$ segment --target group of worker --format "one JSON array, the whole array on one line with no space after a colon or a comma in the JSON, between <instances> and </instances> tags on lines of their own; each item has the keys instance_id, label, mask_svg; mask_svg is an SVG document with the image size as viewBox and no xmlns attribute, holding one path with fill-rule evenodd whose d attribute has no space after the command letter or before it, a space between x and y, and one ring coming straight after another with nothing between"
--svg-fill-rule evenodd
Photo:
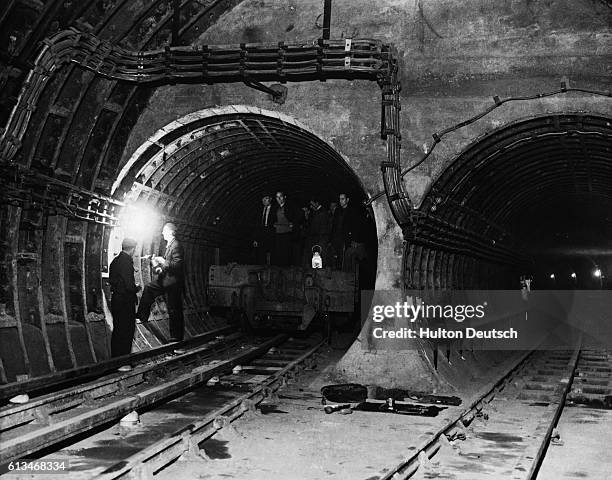
<instances>
[{"instance_id":1,"label":"group of worker","mask_svg":"<svg viewBox=\"0 0 612 480\"><path fill-rule=\"evenodd\" d=\"M151 257L151 267L157 275L154 280L146 284L139 302L136 296L141 287L135 283L133 257L137 243L134 239L124 238L121 251L109 265L109 282L112 293L111 302L111 311L113 318L113 330L111 338L111 357L130 354L137 319L144 323L148 320L152 305L156 297L166 294L169 319L170 342L178 342L184 339L184 322L182 306L182 297L184 289L184 253L182 245L176 238L177 226L172 223L166 223L161 231L166 244L164 255ZM125 366L126 371L131 367Z\"/></svg>"},{"instance_id":2,"label":"group of worker","mask_svg":"<svg viewBox=\"0 0 612 480\"><path fill-rule=\"evenodd\" d=\"M365 235L367 228L367 218L365 210L359 205L353 204L347 193L340 193L337 201L330 202L329 207L325 208L320 198L312 196L308 205L298 208L289 201L283 190L275 193L275 203L270 195L263 195L260 216L256 218L256 226L253 239L254 257L253 261L257 264L270 264L280 266L310 266L314 254L318 253L324 267L347 271L354 271L356 264L366 259Z\"/></svg>"},{"instance_id":3,"label":"group of worker","mask_svg":"<svg viewBox=\"0 0 612 480\"><path fill-rule=\"evenodd\" d=\"M308 206L297 208L288 201L284 192L277 191L274 203L270 195L263 195L261 216L258 220L253 242L256 263L283 266L297 265L310 267L312 257L315 252L320 259L317 267L328 267L354 272L357 264L366 258L365 237L367 219L365 210L357 205L352 205L348 193L339 193L338 202L331 202L328 208L324 208L320 199L316 197L311 198ZM109 282L112 293L111 302L111 311L113 318L113 330L111 338L111 357L130 354L137 318L143 323L147 322L155 297L166 295L169 320L170 342L180 342L184 335L184 324L182 302L185 280L183 247L176 238L177 228L174 223L166 223L161 231L166 244L164 256L150 256L151 267L156 275L151 282L146 284L139 302L137 296L141 287L135 283L133 257L137 244L136 240L126 237L122 243L122 250L109 265Z\"/></svg>"}]
</instances>

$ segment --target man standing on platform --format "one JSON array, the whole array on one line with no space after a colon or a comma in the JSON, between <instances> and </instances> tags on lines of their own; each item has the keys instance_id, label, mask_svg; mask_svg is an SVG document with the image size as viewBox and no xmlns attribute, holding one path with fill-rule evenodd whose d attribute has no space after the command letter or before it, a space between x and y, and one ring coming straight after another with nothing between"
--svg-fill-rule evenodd
<instances>
[{"instance_id":1,"label":"man standing on platform","mask_svg":"<svg viewBox=\"0 0 612 480\"><path fill-rule=\"evenodd\" d=\"M288 204L284 192L280 191L276 193L277 207L275 211L274 223L275 231L275 259L274 263L279 266L288 266L292 264L293 246L294 224L296 219L296 215L293 207Z\"/></svg>"},{"instance_id":2,"label":"man standing on platform","mask_svg":"<svg viewBox=\"0 0 612 480\"><path fill-rule=\"evenodd\" d=\"M364 210L362 206L350 204L350 197L346 194L340 194L339 197L340 208L345 210L342 226L345 247L342 270L349 272L354 272L357 265L363 262L367 258L367 254L365 241L367 226L367 218Z\"/></svg>"},{"instance_id":3,"label":"man standing on platform","mask_svg":"<svg viewBox=\"0 0 612 480\"><path fill-rule=\"evenodd\" d=\"M166 223L163 228L162 235L167 243L164 257L154 257L151 264L158 275L156 280L145 285L136 317L145 322L149 317L151 306L156 297L166 293L169 318L170 336L169 342L177 342L182 340L184 335L184 322L182 304L182 296L184 288L184 254L183 247L176 238L177 226L172 223Z\"/></svg>"},{"instance_id":4,"label":"man standing on platform","mask_svg":"<svg viewBox=\"0 0 612 480\"><path fill-rule=\"evenodd\" d=\"M261 215L259 219L259 224L256 228L256 237L253 243L255 251L255 264L270 264L273 256L274 236L275 232L274 225L276 215L274 206L272 204L272 197L268 195L262 196L262 206Z\"/></svg>"},{"instance_id":5,"label":"man standing on platform","mask_svg":"<svg viewBox=\"0 0 612 480\"><path fill-rule=\"evenodd\" d=\"M137 293L141 288L135 284L134 273L133 256L137 242L130 238L125 238L122 243L122 250L112 261L109 268L109 281L112 293L111 302L111 311L113 319L113 329L111 339L111 357L117 357L131 353L131 349L135 330L135 306L137 302ZM128 366L122 367L127 370Z\"/></svg>"}]
</instances>

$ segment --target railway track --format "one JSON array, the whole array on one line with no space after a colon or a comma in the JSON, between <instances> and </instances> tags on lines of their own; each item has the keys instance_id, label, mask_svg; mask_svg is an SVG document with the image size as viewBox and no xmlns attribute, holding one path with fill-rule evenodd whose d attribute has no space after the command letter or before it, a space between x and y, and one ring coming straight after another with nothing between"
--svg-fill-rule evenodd
<instances>
[{"instance_id":1,"label":"railway track","mask_svg":"<svg viewBox=\"0 0 612 480\"><path fill-rule=\"evenodd\" d=\"M364 439L385 438L385 428L414 430L414 421L422 422L420 444L414 443L407 458L391 468L385 468L376 476L363 473L363 478L398 479L450 478L474 480L496 478L551 480L558 477L558 467L550 468L550 451L558 457L564 429L568 410L581 417L594 415L589 407L605 407L612 395L612 353L599 351L575 349L529 352L508 366L502 378L473 397L469 404L446 408L437 422L419 417L392 416L357 412L351 416L325 416L318 396L309 382L295 384L276 395L275 391L304 368L312 366L314 355L322 342L311 340L295 341L279 336L253 345L241 344L221 360L214 354L207 363L201 358L186 369L199 376L199 382L186 387L178 393L136 408L141 414L139 425L127 427L117 423L118 417L92 432L70 437L69 443L54 444L40 455L40 459L70 458L70 478L114 479L119 478L180 478L188 464L210 476L235 474L231 470L224 472L223 462L209 460L206 453L227 441L233 455L246 445L255 445L263 437L278 434L279 422L288 421L290 412L292 422L316 425L321 439L330 421L338 428L348 428L353 423L367 422L381 432L368 431ZM175 369L157 385L137 384L143 389L132 397L178 382L185 384L185 373ZM240 426L234 437L231 422L245 414L253 419ZM278 414L254 415L258 410L271 405ZM586 409L563 409L567 405L585 405ZM316 369L304 376L316 376ZM264 427L271 420L277 426ZM291 463L291 456L279 462ZM114 402L123 399L114 394ZM239 364L241 368L232 372L233 367ZM562 478L575 478L566 473ZM188 461L175 463L177 459Z\"/></svg>"},{"instance_id":2,"label":"railway track","mask_svg":"<svg viewBox=\"0 0 612 480\"><path fill-rule=\"evenodd\" d=\"M311 364L313 353L324 343L320 341L294 341L281 334L269 339L247 340L236 334L192 349L182 354L136 368L130 372L104 377L77 387L42 396L27 404L2 409L3 434L0 446L3 464L26 457L44 459L68 458L70 465L69 478L151 478L154 472L182 456L198 454L198 443L222 429L266 398L304 367ZM110 428L120 428L120 443L132 433L140 437L136 448L117 448L107 443L107 452L84 462L80 455L71 455L83 445ZM133 411L140 411L142 422L134 429L117 424L118 420ZM156 422L173 403L181 405L162 429ZM198 397L198 406L203 406L197 414L180 415L187 410L194 413L193 405L186 409L190 395ZM152 432L143 434L150 425Z\"/></svg>"},{"instance_id":3,"label":"railway track","mask_svg":"<svg viewBox=\"0 0 612 480\"><path fill-rule=\"evenodd\" d=\"M98 378L113 371L125 364L140 365L156 361L172 353L176 349L191 349L206 343L236 332L235 327L222 327L180 342L175 342L133 354L113 358L90 365L79 367L21 381L0 385L0 408L8 404L11 397L21 394L28 394L31 398L51 393L80 384L87 380Z\"/></svg>"},{"instance_id":4,"label":"railway track","mask_svg":"<svg viewBox=\"0 0 612 480\"><path fill-rule=\"evenodd\" d=\"M86 430L117 419L129 412L171 396L199 381L203 373L192 367L200 364L207 358L230 351L240 338L241 334L235 333L226 337L213 338L188 350L184 354L175 356L158 352L146 362L125 373L119 373L114 370L109 374L100 376L88 382L79 382L74 386L35 397L23 404L10 404L0 409L0 455L2 464L25 456L77 435ZM164 381L170 375L177 375L171 382Z\"/></svg>"},{"instance_id":5,"label":"railway track","mask_svg":"<svg viewBox=\"0 0 612 480\"><path fill-rule=\"evenodd\" d=\"M555 467L548 466L546 475L539 476L542 465L546 463L549 447L563 444L558 429L566 405L584 404L602 407L612 392L612 356L607 352L580 349L578 344L573 350L536 351L527 354L494 386L480 393L473 402L443 425L422 444L412 449L408 458L392 468L387 469L378 477L385 480L444 478L473 480L499 478L518 480L532 480L538 478L559 478ZM582 474L574 472L578 479Z\"/></svg>"}]
</instances>

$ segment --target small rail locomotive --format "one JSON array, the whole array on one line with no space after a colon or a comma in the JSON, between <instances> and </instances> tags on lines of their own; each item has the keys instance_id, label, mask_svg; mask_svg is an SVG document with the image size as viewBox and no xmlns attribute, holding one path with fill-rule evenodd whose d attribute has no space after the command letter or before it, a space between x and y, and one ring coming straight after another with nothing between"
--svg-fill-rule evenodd
<instances>
[{"instance_id":1,"label":"small rail locomotive","mask_svg":"<svg viewBox=\"0 0 612 480\"><path fill-rule=\"evenodd\" d=\"M214 265L209 268L207 295L209 306L214 309L223 311L229 318L247 328L260 329L273 329L287 331L306 330L312 322L318 319L326 320L332 316L350 318L355 311L359 293L357 277L354 272L335 271L329 268L321 269L306 268L294 266L288 267L280 267L264 265L243 265L231 263L226 265Z\"/></svg>"}]
</instances>

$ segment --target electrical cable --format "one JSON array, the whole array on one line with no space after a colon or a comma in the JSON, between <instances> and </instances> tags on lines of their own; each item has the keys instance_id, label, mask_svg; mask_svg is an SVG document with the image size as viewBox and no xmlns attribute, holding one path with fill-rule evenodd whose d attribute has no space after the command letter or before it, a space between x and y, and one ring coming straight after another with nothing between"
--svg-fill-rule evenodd
<instances>
[{"instance_id":1,"label":"electrical cable","mask_svg":"<svg viewBox=\"0 0 612 480\"><path fill-rule=\"evenodd\" d=\"M491 106L473 116L468 119L440 131L432 134L433 142L427 148L427 153L419 160L414 164L401 171L401 178L424 163L430 156L433 152L437 144L440 143L443 137L463 127L476 122L506 103L518 101L526 101L544 98L568 92L577 92L606 97L612 97L612 92L608 91L602 91L576 87L568 88L562 86L561 89L527 96L518 96L501 99L497 96L492 97L495 103ZM364 204L369 205L386 194L384 190L371 196ZM588 132L592 134L597 132Z\"/></svg>"},{"instance_id":2,"label":"electrical cable","mask_svg":"<svg viewBox=\"0 0 612 480\"><path fill-rule=\"evenodd\" d=\"M538 99L552 96L568 92L577 92L608 97L612 97L612 92L608 92L579 88L565 88L563 87L559 90L529 96L511 97L501 100L497 96L493 97L495 104L489 107L470 118L455 125L435 133L432 136L434 140L424 157L414 164L401 172L402 177L422 164L431 154L443 137L463 127L471 124L481 119L499 107L506 103L517 101L525 101Z\"/></svg>"}]
</instances>

